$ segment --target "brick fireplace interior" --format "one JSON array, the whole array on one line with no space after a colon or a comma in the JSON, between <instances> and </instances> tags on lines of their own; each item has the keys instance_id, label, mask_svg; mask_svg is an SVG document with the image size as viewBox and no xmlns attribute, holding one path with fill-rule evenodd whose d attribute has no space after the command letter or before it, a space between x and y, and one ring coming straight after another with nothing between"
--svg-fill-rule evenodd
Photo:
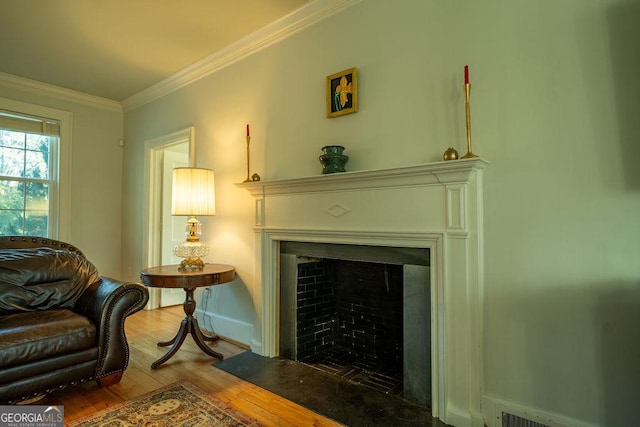
<instances>
[{"instance_id":1,"label":"brick fireplace interior","mask_svg":"<svg viewBox=\"0 0 640 427\"><path fill-rule=\"evenodd\" d=\"M431 379L429 257L429 249L297 242L280 242L281 269L280 284L280 356L297 361L387 394L398 396L427 407L431 405Z\"/></svg>"}]
</instances>

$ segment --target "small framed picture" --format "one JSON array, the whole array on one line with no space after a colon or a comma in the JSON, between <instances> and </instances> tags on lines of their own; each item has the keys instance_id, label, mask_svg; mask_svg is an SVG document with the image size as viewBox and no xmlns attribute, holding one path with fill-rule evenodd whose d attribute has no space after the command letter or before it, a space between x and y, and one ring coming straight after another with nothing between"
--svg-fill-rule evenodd
<instances>
[{"instance_id":1,"label":"small framed picture","mask_svg":"<svg viewBox=\"0 0 640 427\"><path fill-rule=\"evenodd\" d=\"M357 112L358 103L357 84L357 69L354 67L339 72L326 77L326 91L327 117L331 118Z\"/></svg>"}]
</instances>

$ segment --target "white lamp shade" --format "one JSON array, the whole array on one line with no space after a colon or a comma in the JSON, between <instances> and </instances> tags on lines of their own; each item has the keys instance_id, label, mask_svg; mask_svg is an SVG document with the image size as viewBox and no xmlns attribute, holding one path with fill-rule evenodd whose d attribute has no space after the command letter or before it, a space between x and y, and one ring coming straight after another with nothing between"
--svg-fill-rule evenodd
<instances>
[{"instance_id":1,"label":"white lamp shade","mask_svg":"<svg viewBox=\"0 0 640 427\"><path fill-rule=\"evenodd\" d=\"M201 168L174 168L173 173L172 200L172 215L187 215L192 216L215 215L215 189L214 174L213 170Z\"/></svg>"}]
</instances>

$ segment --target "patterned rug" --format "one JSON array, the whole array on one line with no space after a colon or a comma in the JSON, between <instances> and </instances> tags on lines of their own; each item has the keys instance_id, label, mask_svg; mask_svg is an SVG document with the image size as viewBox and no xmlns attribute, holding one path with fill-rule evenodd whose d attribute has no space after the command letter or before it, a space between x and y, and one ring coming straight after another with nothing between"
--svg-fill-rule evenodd
<instances>
[{"instance_id":1,"label":"patterned rug","mask_svg":"<svg viewBox=\"0 0 640 427\"><path fill-rule=\"evenodd\" d=\"M106 426L112 427L137 426L170 427L219 426L232 427L247 426L256 427L262 425L193 385L185 381L181 381L142 396L134 400L123 403L65 425L73 427L87 427Z\"/></svg>"}]
</instances>

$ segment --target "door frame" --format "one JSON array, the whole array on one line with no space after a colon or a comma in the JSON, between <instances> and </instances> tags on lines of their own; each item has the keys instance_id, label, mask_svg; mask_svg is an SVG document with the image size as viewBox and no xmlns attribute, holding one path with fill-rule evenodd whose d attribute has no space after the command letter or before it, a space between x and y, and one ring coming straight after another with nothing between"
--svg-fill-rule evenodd
<instances>
[{"instance_id":1,"label":"door frame","mask_svg":"<svg viewBox=\"0 0 640 427\"><path fill-rule=\"evenodd\" d=\"M142 260L145 268L156 266L160 264L161 254L160 246L161 212L162 168L162 155L164 150L176 145L187 143L189 147L188 151L189 164L192 168L195 164L195 129L192 125L173 133L164 135L145 141L145 180L144 199ZM158 308L160 304L160 289L149 289L150 297L146 309Z\"/></svg>"}]
</instances>

